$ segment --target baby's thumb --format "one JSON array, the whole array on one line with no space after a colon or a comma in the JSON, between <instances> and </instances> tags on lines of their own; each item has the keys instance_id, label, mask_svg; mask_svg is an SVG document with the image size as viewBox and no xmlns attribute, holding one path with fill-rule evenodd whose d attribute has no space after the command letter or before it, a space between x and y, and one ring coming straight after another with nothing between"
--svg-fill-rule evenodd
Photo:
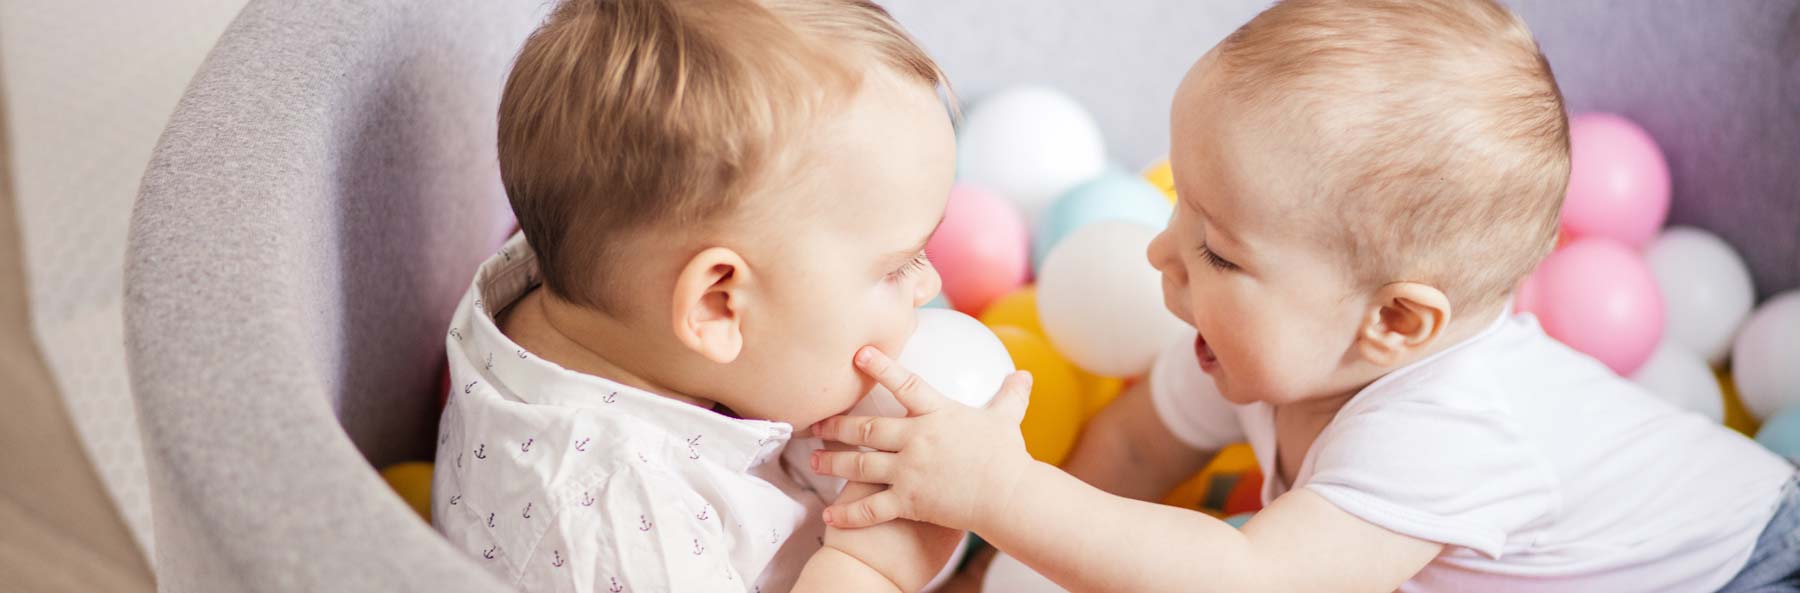
<instances>
[{"instance_id":1,"label":"baby's thumb","mask_svg":"<svg viewBox=\"0 0 1800 593\"><path fill-rule=\"evenodd\" d=\"M1033 380L1032 375L1026 371L1017 371L1007 377L993 400L987 405L987 409L1001 413L1003 417L1015 425L1021 422L1028 408Z\"/></svg>"}]
</instances>

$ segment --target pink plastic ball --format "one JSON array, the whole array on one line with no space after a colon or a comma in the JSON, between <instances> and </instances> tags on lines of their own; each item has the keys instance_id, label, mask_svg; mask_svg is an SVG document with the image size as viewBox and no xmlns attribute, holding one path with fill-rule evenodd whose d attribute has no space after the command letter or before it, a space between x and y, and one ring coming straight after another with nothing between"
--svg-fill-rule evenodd
<instances>
[{"instance_id":1,"label":"pink plastic ball","mask_svg":"<svg viewBox=\"0 0 1800 593\"><path fill-rule=\"evenodd\" d=\"M1641 249L1654 238L1667 217L1670 198L1670 176L1663 153L1645 130L1620 116L1603 113L1578 114L1570 119L1571 171L1566 197L1561 212L1562 227L1578 238L1597 237L1613 239Z\"/></svg>"},{"instance_id":2,"label":"pink plastic ball","mask_svg":"<svg viewBox=\"0 0 1800 593\"><path fill-rule=\"evenodd\" d=\"M1029 264L1029 241L1024 218L1015 204L992 193L959 184L951 190L943 222L926 246L926 251L941 278L945 297L957 310L976 316L993 301L1026 283Z\"/></svg>"},{"instance_id":3,"label":"pink plastic ball","mask_svg":"<svg viewBox=\"0 0 1800 593\"><path fill-rule=\"evenodd\" d=\"M1607 239L1578 239L1551 254L1533 275L1533 309L1546 333L1568 345L1599 360L1621 375L1629 375L1649 358L1661 338L1663 327L1663 304L1654 275L1639 253L1625 244Z\"/></svg>"}]
</instances>

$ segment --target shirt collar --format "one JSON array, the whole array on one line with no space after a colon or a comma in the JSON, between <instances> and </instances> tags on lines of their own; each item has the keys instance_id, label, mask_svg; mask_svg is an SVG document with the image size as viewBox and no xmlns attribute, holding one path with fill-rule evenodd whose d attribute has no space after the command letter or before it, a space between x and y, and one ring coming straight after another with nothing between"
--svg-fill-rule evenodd
<instances>
[{"instance_id":1,"label":"shirt collar","mask_svg":"<svg viewBox=\"0 0 1800 593\"><path fill-rule=\"evenodd\" d=\"M598 376L571 371L525 350L500 331L493 313L512 305L538 284L541 277L536 256L521 233L514 236L479 268L469 291L458 308L449 347L452 356L462 356L504 398L535 405L593 409L629 415L646 425L662 428L686 443L688 454L742 470L773 458L792 436L792 426L783 422L734 418Z\"/></svg>"}]
</instances>

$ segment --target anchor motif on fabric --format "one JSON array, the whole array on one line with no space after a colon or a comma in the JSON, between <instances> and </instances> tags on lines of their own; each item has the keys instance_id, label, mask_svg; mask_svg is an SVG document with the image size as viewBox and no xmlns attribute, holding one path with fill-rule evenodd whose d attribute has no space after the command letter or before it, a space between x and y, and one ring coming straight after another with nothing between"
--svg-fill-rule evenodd
<instances>
[{"instance_id":1,"label":"anchor motif on fabric","mask_svg":"<svg viewBox=\"0 0 1800 593\"><path fill-rule=\"evenodd\" d=\"M522 514L522 518L528 519L531 518L530 510L531 512L532 503L528 502L524 507Z\"/></svg>"},{"instance_id":2,"label":"anchor motif on fabric","mask_svg":"<svg viewBox=\"0 0 1800 593\"><path fill-rule=\"evenodd\" d=\"M497 545L492 546L483 551L483 557L490 560L495 558L495 552L497 549Z\"/></svg>"},{"instance_id":3,"label":"anchor motif on fabric","mask_svg":"<svg viewBox=\"0 0 1800 593\"><path fill-rule=\"evenodd\" d=\"M585 452L587 444L589 443L590 439L584 438L576 442L574 449L579 452Z\"/></svg>"},{"instance_id":4,"label":"anchor motif on fabric","mask_svg":"<svg viewBox=\"0 0 1800 593\"><path fill-rule=\"evenodd\" d=\"M697 435L694 437L687 440L688 446L690 450L689 459L697 460L701 458L698 449L702 435Z\"/></svg>"},{"instance_id":5,"label":"anchor motif on fabric","mask_svg":"<svg viewBox=\"0 0 1800 593\"><path fill-rule=\"evenodd\" d=\"M528 453L531 447L534 443L534 438L528 438L525 442L521 444L521 449L522 453Z\"/></svg>"},{"instance_id":6,"label":"anchor motif on fabric","mask_svg":"<svg viewBox=\"0 0 1800 593\"><path fill-rule=\"evenodd\" d=\"M493 528L494 526L495 513L490 513L486 523L489 528Z\"/></svg>"},{"instance_id":7,"label":"anchor motif on fabric","mask_svg":"<svg viewBox=\"0 0 1800 593\"><path fill-rule=\"evenodd\" d=\"M462 497L459 495L453 495L449 500L449 504L453 506L458 505Z\"/></svg>"},{"instance_id":8,"label":"anchor motif on fabric","mask_svg":"<svg viewBox=\"0 0 1800 593\"><path fill-rule=\"evenodd\" d=\"M554 560L551 564L555 567L562 567L566 562L560 557L560 551L553 551L553 556Z\"/></svg>"},{"instance_id":9,"label":"anchor motif on fabric","mask_svg":"<svg viewBox=\"0 0 1800 593\"><path fill-rule=\"evenodd\" d=\"M616 578L610 578L611 584L608 590L611 593L622 593L625 589L618 582Z\"/></svg>"},{"instance_id":10,"label":"anchor motif on fabric","mask_svg":"<svg viewBox=\"0 0 1800 593\"><path fill-rule=\"evenodd\" d=\"M474 454L477 459L486 459L485 450L485 444L483 443L478 446L478 449L474 451Z\"/></svg>"},{"instance_id":11,"label":"anchor motif on fabric","mask_svg":"<svg viewBox=\"0 0 1800 593\"><path fill-rule=\"evenodd\" d=\"M641 532L647 532L651 530L654 524L644 515L640 515L640 526L639 528Z\"/></svg>"},{"instance_id":12,"label":"anchor motif on fabric","mask_svg":"<svg viewBox=\"0 0 1800 593\"><path fill-rule=\"evenodd\" d=\"M702 507L704 508L696 516L697 519L703 521L708 520L710 516L710 503Z\"/></svg>"},{"instance_id":13,"label":"anchor motif on fabric","mask_svg":"<svg viewBox=\"0 0 1800 593\"><path fill-rule=\"evenodd\" d=\"M594 504L595 500L588 491L584 491L582 500L581 505L585 507L590 507Z\"/></svg>"},{"instance_id":14,"label":"anchor motif on fabric","mask_svg":"<svg viewBox=\"0 0 1800 593\"><path fill-rule=\"evenodd\" d=\"M473 381L463 386L463 393L468 394L470 393L473 387L479 384L479 381Z\"/></svg>"}]
</instances>

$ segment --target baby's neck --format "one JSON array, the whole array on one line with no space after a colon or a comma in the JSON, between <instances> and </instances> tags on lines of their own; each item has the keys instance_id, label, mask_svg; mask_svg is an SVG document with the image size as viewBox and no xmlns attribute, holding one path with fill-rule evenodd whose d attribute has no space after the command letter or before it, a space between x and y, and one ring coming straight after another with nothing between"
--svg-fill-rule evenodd
<instances>
[{"instance_id":1,"label":"baby's neck","mask_svg":"<svg viewBox=\"0 0 1800 593\"><path fill-rule=\"evenodd\" d=\"M679 392L656 379L649 361L662 358L650 348L642 336L607 316L560 302L540 286L531 290L500 315L496 321L504 334L532 354L569 370L603 378L657 395L708 409L715 408L715 402Z\"/></svg>"}]
</instances>

